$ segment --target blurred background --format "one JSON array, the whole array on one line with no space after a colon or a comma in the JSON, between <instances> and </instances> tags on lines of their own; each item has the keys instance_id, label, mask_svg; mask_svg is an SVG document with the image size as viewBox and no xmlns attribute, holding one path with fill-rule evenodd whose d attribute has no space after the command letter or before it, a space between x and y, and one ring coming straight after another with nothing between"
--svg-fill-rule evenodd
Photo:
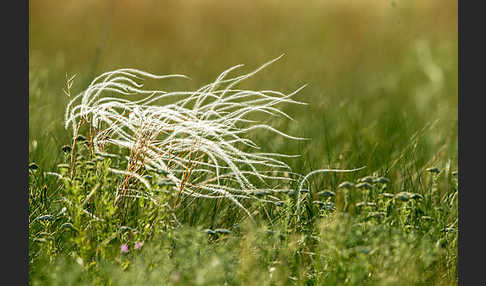
<instances>
[{"instance_id":1,"label":"blurred background","mask_svg":"<svg viewBox=\"0 0 486 286\"><path fill-rule=\"evenodd\" d=\"M432 164L443 166L457 165L457 82L458 58L457 1L447 0L366 0L303 1L273 0L253 1L177 0L112 0L106 1L94 0L74 1L30 0L29 87L29 124L30 158L44 165L61 152L45 153L46 147L55 150L69 142L69 133L63 129L63 115L67 98L62 91L66 84L66 78L76 74L72 93L80 92L100 73L118 68L131 67L158 74L187 74L192 80L177 79L159 82L161 90L193 90L213 80L225 69L238 64L246 64L240 72L247 72L285 52L284 57L241 85L251 89L272 89L289 93L304 84L310 84L294 98L311 104L307 106L281 106L296 119L268 119L268 123L292 135L310 137L312 141L292 142L267 134L255 134L255 140L265 144L268 152L301 153L306 160L296 160L291 166L303 169L322 168L327 166L351 168L366 165L370 168L367 172L397 168L397 172L417 171Z\"/></svg>"}]
</instances>

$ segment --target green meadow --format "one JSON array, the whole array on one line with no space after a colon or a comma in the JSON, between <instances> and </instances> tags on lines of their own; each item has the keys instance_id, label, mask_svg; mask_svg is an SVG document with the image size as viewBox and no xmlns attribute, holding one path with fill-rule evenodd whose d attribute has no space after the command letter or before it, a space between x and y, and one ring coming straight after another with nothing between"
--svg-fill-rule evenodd
<instances>
[{"instance_id":1,"label":"green meadow","mask_svg":"<svg viewBox=\"0 0 486 286\"><path fill-rule=\"evenodd\" d=\"M29 32L29 284L34 285L457 285L458 167L458 1L288 1L195 1L42 1L30 0ZM286 191L276 193L262 192L240 201L253 218L228 199L196 198L179 193L182 186L170 185L162 175L150 170L140 171L152 186L157 203L143 198L130 198L122 209L114 203L116 190L123 181L123 175L108 172L110 168L124 169L128 166L121 156L92 156L87 134L73 142L73 130L64 128L66 106L72 97L86 89L94 78L107 71L123 68L135 68L159 75L184 74L191 79L149 80L146 85L156 89L193 91L215 80L221 72L235 65L245 64L233 74L247 73L283 54L282 58L237 86L242 89L280 91L287 94L306 84L293 98L308 105L280 103L277 107L294 119L255 114L256 119L288 134L309 140L291 140L266 130L254 130L244 135L260 146L262 152L300 155L282 159L296 173L304 175L319 169L364 169L343 173L320 173L311 175L299 195L297 182L278 186ZM134 188L145 192L144 185L134 183Z\"/></svg>"}]
</instances>

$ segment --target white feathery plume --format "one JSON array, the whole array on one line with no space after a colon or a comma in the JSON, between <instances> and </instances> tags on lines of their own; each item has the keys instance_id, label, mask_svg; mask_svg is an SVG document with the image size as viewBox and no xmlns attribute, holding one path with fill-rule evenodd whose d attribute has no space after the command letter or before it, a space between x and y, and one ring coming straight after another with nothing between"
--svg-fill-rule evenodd
<instances>
[{"instance_id":1,"label":"white feathery plume","mask_svg":"<svg viewBox=\"0 0 486 286\"><path fill-rule=\"evenodd\" d=\"M144 90L141 80L149 79L189 78L183 75L156 75L136 69L125 68L104 73L94 79L86 90L74 97L67 105L65 117L65 129L72 128L75 138L81 124L86 123L96 130L92 141L95 153L110 153L103 146L112 145L129 150L137 150L143 158L142 164L147 168L164 171L167 178L180 188L180 192L190 196L208 198L228 198L241 208L251 217L250 213L238 200L260 190L271 191L271 188L259 189L251 182L252 178L256 178L268 186L269 181L293 180L285 177L266 175L265 168L271 168L275 171L290 171L290 166L278 159L299 156L273 153L251 152L260 149L256 143L243 136L254 129L262 129L293 140L302 140L306 139L289 135L268 125L247 119L248 114L260 112L273 116L283 116L292 120L289 115L275 107L279 103L306 104L290 98L303 89L305 85L288 94L271 90L242 90L233 88L238 84L282 57L283 55L266 63L250 73L227 79L228 74L243 65L238 65L228 69L219 75L215 81L202 87L196 91L180 91L170 92L158 90ZM149 183L141 176L128 170L124 171L111 169L111 171L134 177L150 189ZM158 106L156 102L163 99L172 99L176 102ZM129 96L142 95L143 99L135 100Z\"/></svg>"}]
</instances>

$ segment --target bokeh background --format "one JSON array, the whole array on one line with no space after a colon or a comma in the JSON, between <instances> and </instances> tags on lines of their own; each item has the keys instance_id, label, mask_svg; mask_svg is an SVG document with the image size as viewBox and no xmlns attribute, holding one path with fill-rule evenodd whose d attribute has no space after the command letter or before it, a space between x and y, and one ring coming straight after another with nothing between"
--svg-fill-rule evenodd
<instances>
[{"instance_id":1,"label":"bokeh background","mask_svg":"<svg viewBox=\"0 0 486 286\"><path fill-rule=\"evenodd\" d=\"M253 135L269 152L300 153L304 159L289 163L294 167L307 170L326 167L352 168L367 165L368 173L378 170L398 176L404 172L420 172L427 166L457 166L457 82L458 60L457 1L443 0L422 1L418 0L402 1L393 0L279 1L152 0L72 1L30 0L29 47L29 123L30 159L46 166L60 156L59 146L70 142L69 132L63 129L63 115L67 98L63 91L66 85L66 78L76 74L72 90L74 94L85 88L93 78L103 72L117 68L132 67L158 74L180 73L190 76L191 80L176 79L157 83L160 89L173 90L178 89L193 90L215 79L223 70L238 64L246 64L242 70L247 72L285 52L285 57L241 85L251 89L271 89L290 92L305 84L310 84L294 98L306 102L309 106L281 106L296 119L268 118L266 122L290 134L312 139L304 142L290 142L264 132Z\"/></svg>"},{"instance_id":2,"label":"bokeh background","mask_svg":"<svg viewBox=\"0 0 486 286\"><path fill-rule=\"evenodd\" d=\"M30 0L29 33L29 161L38 164L39 170L29 172L29 278L32 285L69 285L81 280L80 285L133 285L137 284L192 285L405 285L457 285L458 36L458 9L456 0L294 0L135 0ZM314 175L306 187L311 190L301 216L296 214L291 195L281 195L284 207L275 207L253 199L242 202L264 226L275 231L271 238L266 229L238 228L248 216L228 201L182 198L174 217L181 227L171 228L172 223L160 223L142 231L155 236L144 246L143 255L126 256L119 252L123 239L113 240L121 228L101 199L96 201L96 212L110 223L91 224L91 220L73 222L81 232L66 232L63 227L69 218L33 221L42 215L59 213L64 197L86 202L73 195L73 188L63 187L54 176L47 176L43 171L59 171L57 164L66 162L69 156L61 151L61 146L71 143L71 130L64 130L64 111L68 98L64 93L67 78L75 75L71 93L82 92L97 75L113 69L131 67L158 74L185 74L192 78L146 82L150 87L169 91L194 90L212 81L224 70L238 64L246 65L230 75L248 72L281 54L285 56L239 86L253 90L275 90L290 93L304 84L309 85L294 97L308 106L283 104L278 106L295 119L259 116L264 122L291 135L310 138L305 141L292 141L261 130L248 135L266 152L298 154L302 157L285 160L296 173L305 174L315 169L367 167L359 172ZM345 220L333 208L339 194L338 184L371 175L382 176L390 180L381 194L356 214ZM142 215L132 215L129 226L141 228L154 209L140 208ZM233 232L214 241L202 229L222 227ZM117 181L97 192L108 198ZM318 197L326 189L336 191L336 199ZM400 192L417 196L412 200L401 203ZM82 180L94 180L90 172L79 172ZM67 262L54 264L55 255ZM276 283L270 282L273 269ZM162 216L171 219L164 209ZM82 188L91 190L89 183Z\"/></svg>"}]
</instances>

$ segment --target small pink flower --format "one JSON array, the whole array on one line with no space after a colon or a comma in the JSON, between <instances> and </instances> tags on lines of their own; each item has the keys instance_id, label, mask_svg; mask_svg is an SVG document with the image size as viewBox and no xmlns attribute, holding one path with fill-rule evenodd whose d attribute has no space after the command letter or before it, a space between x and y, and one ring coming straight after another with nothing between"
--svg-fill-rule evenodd
<instances>
[{"instance_id":1,"label":"small pink flower","mask_svg":"<svg viewBox=\"0 0 486 286\"><path fill-rule=\"evenodd\" d=\"M140 249L142 247L143 243L138 241L137 243L136 241L135 248L136 249Z\"/></svg>"},{"instance_id":2,"label":"small pink flower","mask_svg":"<svg viewBox=\"0 0 486 286\"><path fill-rule=\"evenodd\" d=\"M129 251L129 249L127 245L126 244L122 244L121 247L121 252L124 253L128 253Z\"/></svg>"}]
</instances>

